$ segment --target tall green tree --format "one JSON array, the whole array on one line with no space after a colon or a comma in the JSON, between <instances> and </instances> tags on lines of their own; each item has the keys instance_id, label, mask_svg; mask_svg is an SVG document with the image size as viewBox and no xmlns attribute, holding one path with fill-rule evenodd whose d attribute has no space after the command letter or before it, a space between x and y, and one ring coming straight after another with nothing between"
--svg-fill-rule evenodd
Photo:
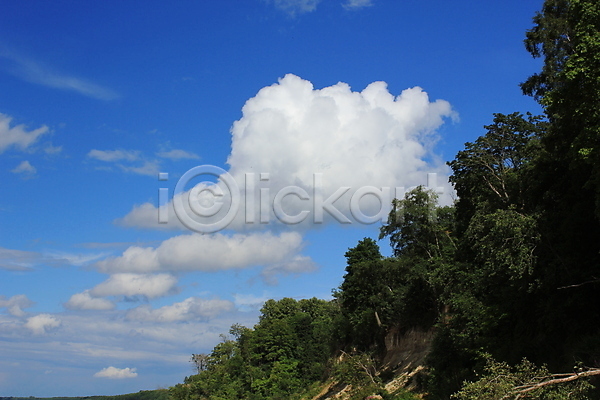
<instances>
[{"instance_id":1,"label":"tall green tree","mask_svg":"<svg viewBox=\"0 0 600 400\"><path fill-rule=\"evenodd\" d=\"M431 260L447 257L448 253L452 253L453 245L451 234L453 230L453 209L449 207L437 207L437 194L420 186L406 193L405 199L394 199L387 223L380 228L380 239L388 237L396 257L409 257L415 259L427 259Z\"/></svg>"},{"instance_id":2,"label":"tall green tree","mask_svg":"<svg viewBox=\"0 0 600 400\"><path fill-rule=\"evenodd\" d=\"M600 6L596 0L546 0L542 9L534 18L534 27L528 31L525 43L527 50L535 57L543 58L544 62L541 72L531 76L521 86L524 93L535 97L544 108L552 125L545 135L543 142L548 158L542 167L547 170L553 167L552 171L564 191L575 189L574 185L578 186L594 199L596 216L600 218L600 58ZM561 175L569 178L560 179Z\"/></svg>"},{"instance_id":3,"label":"tall green tree","mask_svg":"<svg viewBox=\"0 0 600 400\"><path fill-rule=\"evenodd\" d=\"M448 164L454 170L450 180L453 184L459 198L456 205L459 230L463 233L476 212L488 213L500 209L512 208L520 212L531 211L531 190L533 177L531 171L535 159L539 157L541 149L539 139L548 127L541 116L523 115L519 113L503 114L494 114L493 123L484 127L488 132L473 142L466 142L464 150L459 151L455 159Z\"/></svg>"},{"instance_id":4,"label":"tall green tree","mask_svg":"<svg viewBox=\"0 0 600 400\"><path fill-rule=\"evenodd\" d=\"M540 214L539 224L542 235L538 262L544 267L539 278L545 301L540 307L546 328L543 336L551 347L563 349L565 358L573 356L574 352L585 361L596 359L600 346L582 346L582 338L597 335L597 330L584 322L600 318L599 308L588 305L600 303L600 182L600 57L600 4L595 0L546 0L542 9L534 18L534 26L527 34L525 45L533 56L542 58L544 62L541 72L531 77L521 85L524 93L534 96L544 108L550 124L541 141L543 150L534 170L534 189ZM563 323L567 317L570 322L567 326Z\"/></svg>"}]
</instances>

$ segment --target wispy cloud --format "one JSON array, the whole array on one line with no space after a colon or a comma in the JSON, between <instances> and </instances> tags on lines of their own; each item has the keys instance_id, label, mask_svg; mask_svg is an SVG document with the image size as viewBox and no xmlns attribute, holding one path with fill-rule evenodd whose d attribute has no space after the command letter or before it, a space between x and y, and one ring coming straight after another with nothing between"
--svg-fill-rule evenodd
<instances>
[{"instance_id":1,"label":"wispy cloud","mask_svg":"<svg viewBox=\"0 0 600 400\"><path fill-rule=\"evenodd\" d=\"M87 156L91 158L106 162L125 161L135 161L139 159L140 151L116 149L118 150L100 150L94 149L89 152Z\"/></svg>"},{"instance_id":2,"label":"wispy cloud","mask_svg":"<svg viewBox=\"0 0 600 400\"><path fill-rule=\"evenodd\" d=\"M39 128L29 131L28 132L24 124L11 127L12 118L10 116L0 113L0 154L11 147L15 147L21 150L25 150L36 142L40 136L49 132L49 128L45 125Z\"/></svg>"},{"instance_id":3,"label":"wispy cloud","mask_svg":"<svg viewBox=\"0 0 600 400\"><path fill-rule=\"evenodd\" d=\"M47 143L43 150L47 155L55 155L61 153L63 149L62 146L54 146L50 143Z\"/></svg>"},{"instance_id":4,"label":"wispy cloud","mask_svg":"<svg viewBox=\"0 0 600 400\"><path fill-rule=\"evenodd\" d=\"M183 301L174 304L161 307L157 309L152 309L150 305L142 305L128 311L126 318L132 320L169 323L179 321L188 321L194 319L209 319L225 312L231 311L234 307L231 301L216 298L210 299L204 299L196 297L190 297Z\"/></svg>"},{"instance_id":5,"label":"wispy cloud","mask_svg":"<svg viewBox=\"0 0 600 400\"><path fill-rule=\"evenodd\" d=\"M272 3L275 7L285 12L293 17L297 15L315 11L318 4L321 0L267 0L268 3Z\"/></svg>"},{"instance_id":6,"label":"wispy cloud","mask_svg":"<svg viewBox=\"0 0 600 400\"><path fill-rule=\"evenodd\" d=\"M262 296L257 296L253 294L245 294L237 293L233 295L234 299L234 303L237 308L241 311L248 311L259 310L267 300L272 297L265 295L264 292Z\"/></svg>"},{"instance_id":7,"label":"wispy cloud","mask_svg":"<svg viewBox=\"0 0 600 400\"><path fill-rule=\"evenodd\" d=\"M59 73L40 63L22 56L5 48L0 48L0 57L10 62L8 72L28 82L54 88L76 92L82 95L93 98L103 100L114 100L120 96L114 91L84 79Z\"/></svg>"},{"instance_id":8,"label":"wispy cloud","mask_svg":"<svg viewBox=\"0 0 600 400\"><path fill-rule=\"evenodd\" d=\"M58 253L48 253L44 254L37 252L17 250L0 247L0 269L15 271L26 271L31 270L35 267L41 265L60 266L70 265L81 266L106 256L106 253L98 254L92 254L84 255L80 254Z\"/></svg>"},{"instance_id":9,"label":"wispy cloud","mask_svg":"<svg viewBox=\"0 0 600 400\"><path fill-rule=\"evenodd\" d=\"M261 275L267 284L274 285L278 284L277 275L282 275L299 274L312 272L317 269L317 265L310 257L298 255L289 260L283 262L267 266L262 270Z\"/></svg>"},{"instance_id":10,"label":"wispy cloud","mask_svg":"<svg viewBox=\"0 0 600 400\"><path fill-rule=\"evenodd\" d=\"M360 9L366 7L372 6L373 4L372 0L347 0L346 2L342 3L342 5L345 9L349 10L353 10Z\"/></svg>"},{"instance_id":11,"label":"wispy cloud","mask_svg":"<svg viewBox=\"0 0 600 400\"><path fill-rule=\"evenodd\" d=\"M126 248L135 245L139 246L143 246L151 244L155 244L155 242L141 242L88 242L77 245L79 247L90 249L99 249L122 248Z\"/></svg>"},{"instance_id":12,"label":"wispy cloud","mask_svg":"<svg viewBox=\"0 0 600 400\"><path fill-rule=\"evenodd\" d=\"M26 295L21 294L13 296L7 300L4 296L0 296L0 308L6 308L9 313L14 316L21 317L27 313L22 309L28 308L34 305L34 302L28 299Z\"/></svg>"},{"instance_id":13,"label":"wispy cloud","mask_svg":"<svg viewBox=\"0 0 600 400\"><path fill-rule=\"evenodd\" d=\"M159 173L160 163L158 160L144 160L140 151L134 150L125 150L121 149L111 150L102 150L92 149L87 155L87 157L93 159L108 163L115 163L115 165L123 171L142 175L155 176Z\"/></svg>"},{"instance_id":14,"label":"wispy cloud","mask_svg":"<svg viewBox=\"0 0 600 400\"><path fill-rule=\"evenodd\" d=\"M174 150L160 152L156 155L162 158L166 158L174 160L187 159L197 159L201 158L197 155L193 153L184 150L178 149L172 149Z\"/></svg>"},{"instance_id":15,"label":"wispy cloud","mask_svg":"<svg viewBox=\"0 0 600 400\"><path fill-rule=\"evenodd\" d=\"M0 247L0 269L16 271L22 271L31 270L34 265L38 263L42 257L39 253L4 248Z\"/></svg>"},{"instance_id":16,"label":"wispy cloud","mask_svg":"<svg viewBox=\"0 0 600 400\"><path fill-rule=\"evenodd\" d=\"M152 176L156 177L158 175L160 167L160 163L156 160L152 161L145 161L142 165L138 166L132 166L118 165L123 171L137 174L141 175Z\"/></svg>"}]
</instances>

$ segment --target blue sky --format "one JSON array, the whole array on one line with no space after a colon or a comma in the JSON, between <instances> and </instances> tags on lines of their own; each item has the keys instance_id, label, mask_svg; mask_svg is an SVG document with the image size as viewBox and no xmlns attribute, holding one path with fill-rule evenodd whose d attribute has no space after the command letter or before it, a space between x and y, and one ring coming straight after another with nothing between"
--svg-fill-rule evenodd
<instances>
[{"instance_id":1,"label":"blue sky","mask_svg":"<svg viewBox=\"0 0 600 400\"><path fill-rule=\"evenodd\" d=\"M4 3L0 21L0 396L71 396L127 393L173 385L192 373L189 355L209 351L233 323L255 324L261 302L269 298L327 298L343 278L346 250L365 236L377 238L380 223L363 224L356 212L375 217L384 211L372 190L426 185L428 174L435 174L443 203L453 201L444 163L483 132L495 112L541 112L536 103L521 94L517 85L541 66L525 52L522 40L541 1L471 2L364 0L249 0L164 3L156 1L53 2L27 1ZM229 194L210 194L230 178L237 183L242 203L231 222L215 233L201 228L223 220L224 212L203 220L188 207L182 212L201 230L192 231L181 223L173 208L173 192L188 169L208 164L227 171L226 177L194 176L179 185L184 200L196 187L204 207L231 200ZM335 208L352 223L342 224L326 210L318 220L317 193L335 201ZM287 216L307 216L297 224L282 223L273 210L276 202ZM169 193L161 209L169 223L158 224L160 187ZM353 204L354 193L372 193ZM388 242L380 241L383 252L389 254ZM159 182L158 172L167 173L169 178ZM341 195L332 197L339 188L349 188ZM261 200L268 206L261 214Z\"/></svg>"}]
</instances>

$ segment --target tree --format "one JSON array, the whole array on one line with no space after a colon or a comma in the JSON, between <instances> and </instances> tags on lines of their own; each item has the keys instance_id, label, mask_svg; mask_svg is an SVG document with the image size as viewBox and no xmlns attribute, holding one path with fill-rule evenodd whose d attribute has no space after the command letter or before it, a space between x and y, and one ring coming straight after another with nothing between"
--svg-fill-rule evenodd
<instances>
[{"instance_id":1,"label":"tree","mask_svg":"<svg viewBox=\"0 0 600 400\"><path fill-rule=\"evenodd\" d=\"M456 206L460 233L466 230L471 219L478 210L486 213L501 209L513 208L521 212L531 210L532 167L540 152L539 138L545 131L547 126L542 117L529 114L525 117L519 113L505 114L494 114L493 123L483 127L488 131L474 142L465 144L465 150L459 151L455 159L447 164L454 170L450 180L453 184L459 199Z\"/></svg>"},{"instance_id":2,"label":"tree","mask_svg":"<svg viewBox=\"0 0 600 400\"><path fill-rule=\"evenodd\" d=\"M544 108L549 124L541 139L542 151L533 171L533 191L540 214L538 222L541 234L539 263L545 267L539 270L540 291L544 294L543 317L547 341L554 348L578 348L578 338L598 334L583 322L600 318L597 308L587 305L599 303L600 265L600 59L600 4L595 0L546 0L542 9L534 18L534 26L527 34L526 47L534 57L542 57L544 62L541 72L531 77L521 85L524 93L535 97ZM599 348L595 346L580 352L583 359L593 360ZM564 328L564 315L570 315L569 329Z\"/></svg>"},{"instance_id":3,"label":"tree","mask_svg":"<svg viewBox=\"0 0 600 400\"><path fill-rule=\"evenodd\" d=\"M547 0L542 9L534 18L535 26L527 32L526 47L533 57L544 57L544 64L540 73L532 75L521 86L524 93L535 97L544 108L552 127L544 137L543 143L549 157L543 168L547 169L553 165L552 160L561 167L555 172L575 179L574 183L589 191L595 199L596 216L600 218L600 61L597 56L600 52L600 6L596 0ZM559 183L564 185L568 180L559 179ZM571 190L570 185L561 190Z\"/></svg>"},{"instance_id":4,"label":"tree","mask_svg":"<svg viewBox=\"0 0 600 400\"><path fill-rule=\"evenodd\" d=\"M407 193L402 200L394 199L387 223L381 227L379 238L389 237L390 243L396 257L407 257L427 260L444 258L453 252L454 243L451 236L453 229L453 209L449 207L437 207L437 194L420 186Z\"/></svg>"},{"instance_id":5,"label":"tree","mask_svg":"<svg viewBox=\"0 0 600 400\"><path fill-rule=\"evenodd\" d=\"M347 261L347 266L346 270L349 274L353 266L361 262L377 260L383 259L382 258L379 247L373 239L366 237L359 241L355 248L350 248L345 254Z\"/></svg>"},{"instance_id":6,"label":"tree","mask_svg":"<svg viewBox=\"0 0 600 400\"><path fill-rule=\"evenodd\" d=\"M191 362L194 364L194 368L197 374L198 373L199 373L205 370L206 370L208 363L207 364L208 358L208 354L192 354L191 358Z\"/></svg>"}]
</instances>

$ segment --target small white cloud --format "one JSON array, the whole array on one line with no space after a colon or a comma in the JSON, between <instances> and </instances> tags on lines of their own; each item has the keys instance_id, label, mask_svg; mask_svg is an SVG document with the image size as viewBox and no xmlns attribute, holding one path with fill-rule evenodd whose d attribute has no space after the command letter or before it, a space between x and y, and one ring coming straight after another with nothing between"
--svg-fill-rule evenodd
<instances>
[{"instance_id":1,"label":"small white cloud","mask_svg":"<svg viewBox=\"0 0 600 400\"><path fill-rule=\"evenodd\" d=\"M303 14L309 12L315 11L318 4L321 0L266 0L270 3L273 3L275 7L287 13L291 16L294 16L298 14Z\"/></svg>"},{"instance_id":2,"label":"small white cloud","mask_svg":"<svg viewBox=\"0 0 600 400\"><path fill-rule=\"evenodd\" d=\"M23 151L36 142L40 136L49 132L49 128L45 125L34 130L27 131L25 125L21 124L13 127L10 126L12 118L4 114L0 113L0 154L1 154L10 147L15 147Z\"/></svg>"},{"instance_id":3,"label":"small white cloud","mask_svg":"<svg viewBox=\"0 0 600 400\"><path fill-rule=\"evenodd\" d=\"M34 302L28 299L26 295L20 294L22 295L16 295L6 300L4 296L0 296L0 308L6 308L9 313L14 316L19 317L26 315L23 309L28 308L34 305Z\"/></svg>"},{"instance_id":4,"label":"small white cloud","mask_svg":"<svg viewBox=\"0 0 600 400\"><path fill-rule=\"evenodd\" d=\"M142 296L148 298L155 298L167 295L176 291L175 286L178 280L173 276L169 274L145 274L119 273L110 276L108 280L99 284L90 290L89 294L94 297L119 296Z\"/></svg>"},{"instance_id":5,"label":"small white cloud","mask_svg":"<svg viewBox=\"0 0 600 400\"><path fill-rule=\"evenodd\" d=\"M233 295L234 299L234 303L238 310L243 311L248 311L259 310L263 305L270 297L265 295L259 297L252 294L241 294L237 293Z\"/></svg>"},{"instance_id":6,"label":"small white cloud","mask_svg":"<svg viewBox=\"0 0 600 400\"><path fill-rule=\"evenodd\" d=\"M53 155L58 154L61 152L62 152L63 148L62 146L54 146L51 144L47 144L45 148L44 146L44 152L49 155Z\"/></svg>"},{"instance_id":7,"label":"small white cloud","mask_svg":"<svg viewBox=\"0 0 600 400\"><path fill-rule=\"evenodd\" d=\"M170 322L196 320L208 319L233 309L233 302L219 299L203 299L195 297L191 297L183 301L156 309L152 309L149 305L143 305L130 310L127 314L127 319L134 320L156 322Z\"/></svg>"},{"instance_id":8,"label":"small white cloud","mask_svg":"<svg viewBox=\"0 0 600 400\"><path fill-rule=\"evenodd\" d=\"M193 153L184 150L178 149L173 149L173 150L162 152L157 153L158 156L162 158L166 158L174 160L187 159L197 159L201 158L197 155Z\"/></svg>"},{"instance_id":9,"label":"small white cloud","mask_svg":"<svg viewBox=\"0 0 600 400\"><path fill-rule=\"evenodd\" d=\"M117 379L134 378L138 376L137 371L136 373L136 368L125 368L121 369L111 366L106 368L105 368L98 372L94 374L94 377L99 378Z\"/></svg>"},{"instance_id":10,"label":"small white cloud","mask_svg":"<svg viewBox=\"0 0 600 400\"><path fill-rule=\"evenodd\" d=\"M268 266L262 270L261 274L267 284L278 284L277 275L282 275L284 276L292 274L297 274L313 272L317 269L317 265L308 257L299 255L287 261Z\"/></svg>"},{"instance_id":11,"label":"small white cloud","mask_svg":"<svg viewBox=\"0 0 600 400\"><path fill-rule=\"evenodd\" d=\"M64 305L67 309L76 310L111 310L115 308L115 304L111 301L107 299L99 298L95 298L90 295L88 289L86 291L72 295L70 299Z\"/></svg>"},{"instance_id":12,"label":"small white cloud","mask_svg":"<svg viewBox=\"0 0 600 400\"><path fill-rule=\"evenodd\" d=\"M28 318L24 326L32 331L35 335L42 335L53 329L58 327L61 325L61 321L53 316L49 314L38 314L38 315Z\"/></svg>"},{"instance_id":13,"label":"small white cloud","mask_svg":"<svg viewBox=\"0 0 600 400\"><path fill-rule=\"evenodd\" d=\"M37 171L37 169L29 163L30 162L26 160L21 162L18 166L11 170L11 172L16 174L20 174L25 177L30 177L34 175Z\"/></svg>"},{"instance_id":14,"label":"small white cloud","mask_svg":"<svg viewBox=\"0 0 600 400\"><path fill-rule=\"evenodd\" d=\"M342 3L342 5L345 9L349 10L353 10L371 6L373 5L372 0L348 0L344 3Z\"/></svg>"},{"instance_id":15,"label":"small white cloud","mask_svg":"<svg viewBox=\"0 0 600 400\"><path fill-rule=\"evenodd\" d=\"M115 150L99 150L93 149L86 155L91 158L106 162L126 161L130 161L130 162L139 160L140 156L140 152L132 150L123 150L119 149Z\"/></svg>"}]
</instances>

